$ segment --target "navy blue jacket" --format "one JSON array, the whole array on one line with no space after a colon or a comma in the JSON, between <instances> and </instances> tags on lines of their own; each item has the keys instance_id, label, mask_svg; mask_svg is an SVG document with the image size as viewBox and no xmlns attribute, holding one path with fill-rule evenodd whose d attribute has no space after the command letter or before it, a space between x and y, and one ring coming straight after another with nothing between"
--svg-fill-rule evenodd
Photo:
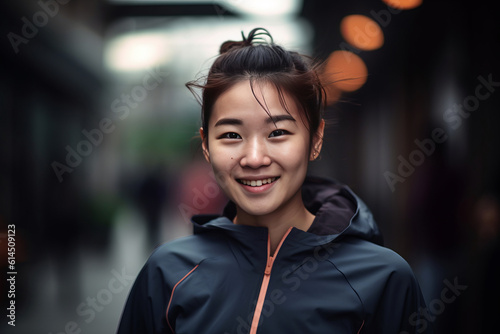
<instances>
[{"instance_id":1,"label":"navy blue jacket","mask_svg":"<svg viewBox=\"0 0 500 334\"><path fill-rule=\"evenodd\" d=\"M430 333L430 329L421 317L425 305L417 282L409 265L395 252L381 246L382 239L377 226L368 208L348 187L321 178L307 178L302 190L305 205L316 217L308 232L290 228L272 259L269 255L268 229L233 224L234 204L230 203L222 216L194 216L194 235L168 242L156 249L139 274L131 291L117 333L237 334L242 333L275 334L390 333Z\"/></svg>"}]
</instances>

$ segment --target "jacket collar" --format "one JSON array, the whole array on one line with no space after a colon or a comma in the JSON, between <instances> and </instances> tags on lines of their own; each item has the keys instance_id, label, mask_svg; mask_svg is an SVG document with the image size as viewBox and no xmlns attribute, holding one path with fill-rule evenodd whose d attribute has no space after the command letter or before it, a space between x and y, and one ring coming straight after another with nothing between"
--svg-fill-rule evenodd
<instances>
[{"instance_id":1,"label":"jacket collar","mask_svg":"<svg viewBox=\"0 0 500 334\"><path fill-rule=\"evenodd\" d=\"M317 216L311 227L307 232L294 228L289 235L288 239L312 246L323 245L331 242L339 237L349 236L367 240L382 245L383 239L370 211L363 201L348 187L333 180L316 177L307 177L302 188L302 192L304 203L307 209ZM222 216L214 215L198 215L193 217L194 233L197 234L212 230L221 230L237 238L267 240L267 228L239 225L233 224L232 220L236 213L236 208L234 203L230 201L226 206Z\"/></svg>"}]
</instances>

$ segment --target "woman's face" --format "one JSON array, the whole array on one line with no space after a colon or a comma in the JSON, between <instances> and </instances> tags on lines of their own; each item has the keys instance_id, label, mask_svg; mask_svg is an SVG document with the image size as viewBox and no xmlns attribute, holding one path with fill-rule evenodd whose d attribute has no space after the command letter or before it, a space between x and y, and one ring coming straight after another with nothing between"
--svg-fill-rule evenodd
<instances>
[{"instance_id":1,"label":"woman's face","mask_svg":"<svg viewBox=\"0 0 500 334\"><path fill-rule=\"evenodd\" d=\"M208 125L208 138L201 132L205 157L211 164L220 186L237 207L250 215L260 216L288 209L298 201L302 204L300 190L306 174L308 162L321 147L324 124L323 121L310 151L310 134L301 117L301 113L292 99L284 93L288 112L281 106L276 89L270 84L254 85L255 97L252 92L249 81L245 80L236 84L220 96L214 105ZM270 111L271 118L263 109L256 98Z\"/></svg>"}]
</instances>

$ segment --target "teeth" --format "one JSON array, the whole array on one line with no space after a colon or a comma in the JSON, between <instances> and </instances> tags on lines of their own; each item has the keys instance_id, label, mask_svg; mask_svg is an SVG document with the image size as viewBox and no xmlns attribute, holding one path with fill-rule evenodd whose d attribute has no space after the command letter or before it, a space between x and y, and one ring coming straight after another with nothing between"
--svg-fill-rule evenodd
<instances>
[{"instance_id":1,"label":"teeth","mask_svg":"<svg viewBox=\"0 0 500 334\"><path fill-rule=\"evenodd\" d=\"M275 176L274 178L270 178L259 180L240 180L240 181L242 184L254 187L262 186L262 185L274 182L277 178Z\"/></svg>"}]
</instances>

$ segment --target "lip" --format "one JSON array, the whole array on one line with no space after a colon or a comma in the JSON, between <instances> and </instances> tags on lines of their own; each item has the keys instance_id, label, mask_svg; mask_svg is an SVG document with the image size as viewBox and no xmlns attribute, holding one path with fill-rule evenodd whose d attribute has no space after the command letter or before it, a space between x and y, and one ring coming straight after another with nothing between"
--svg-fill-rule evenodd
<instances>
[{"instance_id":1,"label":"lip","mask_svg":"<svg viewBox=\"0 0 500 334\"><path fill-rule=\"evenodd\" d=\"M279 179L281 177L277 176L263 176L255 177L257 176L253 176L251 177L246 177L238 178L236 179L238 183L242 188L248 192L253 193L261 193L266 191L274 186ZM262 181L267 182L264 180L273 180L269 183L263 183L260 185L251 186L253 185L244 184L243 182L252 181Z\"/></svg>"}]
</instances>

